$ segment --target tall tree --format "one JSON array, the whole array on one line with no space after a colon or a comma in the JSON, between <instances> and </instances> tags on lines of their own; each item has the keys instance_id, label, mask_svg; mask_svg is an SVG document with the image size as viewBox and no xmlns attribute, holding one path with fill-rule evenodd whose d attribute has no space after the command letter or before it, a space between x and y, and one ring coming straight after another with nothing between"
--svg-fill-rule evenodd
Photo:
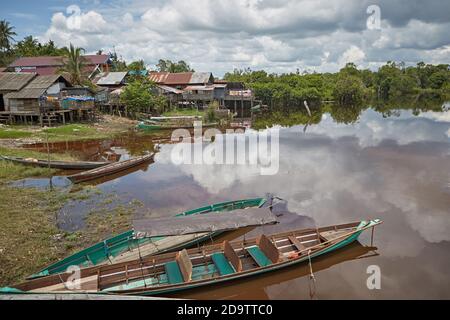
<instances>
[{"instance_id":1,"label":"tall tree","mask_svg":"<svg viewBox=\"0 0 450 320\"><path fill-rule=\"evenodd\" d=\"M194 70L183 60L177 61L179 62L173 62L169 60L160 59L156 67L157 68L159 72L170 72L174 73L181 72L193 72Z\"/></svg>"},{"instance_id":2,"label":"tall tree","mask_svg":"<svg viewBox=\"0 0 450 320\"><path fill-rule=\"evenodd\" d=\"M141 59L141 60L131 62L127 67L128 70L131 71L141 71L146 69L144 60Z\"/></svg>"},{"instance_id":3,"label":"tall tree","mask_svg":"<svg viewBox=\"0 0 450 320\"><path fill-rule=\"evenodd\" d=\"M84 68L86 63L86 59L81 55L86 51L82 48L74 47L71 42L69 49L65 49L65 56L63 59L63 65L60 69L60 72L67 72L70 76L72 84L77 85L81 85L85 81L86 77L85 78Z\"/></svg>"},{"instance_id":4,"label":"tall tree","mask_svg":"<svg viewBox=\"0 0 450 320\"><path fill-rule=\"evenodd\" d=\"M5 20L1 20L0 23L0 51L5 52L9 51L11 48L11 44L14 40L14 36L18 35L13 31L14 27L10 25L10 23L9 22Z\"/></svg>"},{"instance_id":5,"label":"tall tree","mask_svg":"<svg viewBox=\"0 0 450 320\"><path fill-rule=\"evenodd\" d=\"M37 39L33 38L31 35L26 37L22 40L17 43L15 47L16 55L22 57L26 57L39 56L40 54L40 50L42 46L40 44Z\"/></svg>"}]
</instances>

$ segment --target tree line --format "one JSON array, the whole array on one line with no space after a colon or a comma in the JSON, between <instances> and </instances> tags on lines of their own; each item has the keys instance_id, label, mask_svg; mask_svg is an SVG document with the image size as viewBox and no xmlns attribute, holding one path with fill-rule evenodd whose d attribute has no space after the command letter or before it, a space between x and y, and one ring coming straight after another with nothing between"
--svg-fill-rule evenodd
<instances>
[{"instance_id":1,"label":"tree line","mask_svg":"<svg viewBox=\"0 0 450 320\"><path fill-rule=\"evenodd\" d=\"M358 69L355 64L349 63L336 73L300 73L270 74L264 71L254 71L250 69L238 70L225 74L224 80L242 82L249 88L253 89L257 98L261 99L263 103L268 105L277 110L288 110L302 106L302 102L306 100L314 105L324 101L333 101L344 105L360 103L374 97L384 99L396 98L406 94L414 94L426 92L450 93L450 72L448 64L431 65L420 62L415 66L407 66L403 63L389 61L375 72L368 69Z\"/></svg>"}]
</instances>

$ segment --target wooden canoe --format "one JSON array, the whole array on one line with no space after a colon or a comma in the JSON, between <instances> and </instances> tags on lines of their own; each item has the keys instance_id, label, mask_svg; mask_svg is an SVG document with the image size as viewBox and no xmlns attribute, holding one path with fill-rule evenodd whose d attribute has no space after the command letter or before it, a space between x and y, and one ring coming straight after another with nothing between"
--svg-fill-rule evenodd
<instances>
[{"instance_id":1,"label":"wooden canoe","mask_svg":"<svg viewBox=\"0 0 450 320\"><path fill-rule=\"evenodd\" d=\"M101 177L110 175L133 167L149 161L153 159L154 153L150 154L123 161L116 162L96 169L94 169L76 174L68 176L66 177L74 183L79 183L88 181L96 179Z\"/></svg>"},{"instance_id":2,"label":"wooden canoe","mask_svg":"<svg viewBox=\"0 0 450 320\"><path fill-rule=\"evenodd\" d=\"M184 129L192 129L195 127L192 125L173 125L154 123L144 123L142 122L137 125L137 129L144 130L144 131L159 130L165 130ZM207 128L214 127L218 125L218 123L210 123L208 124L202 124L202 128Z\"/></svg>"},{"instance_id":3,"label":"wooden canoe","mask_svg":"<svg viewBox=\"0 0 450 320\"><path fill-rule=\"evenodd\" d=\"M75 265L83 268L128 261L147 256L184 248L210 239L220 234L220 232L212 233L198 233L194 235L189 235L162 237L158 237L136 238L134 229L104 240L92 246L78 252L46 267L27 279L31 279L50 275L66 271L69 266ZM251 198L249 199L237 200L218 203L204 206L177 214L175 217L189 216L194 215L215 212L225 212L240 209L256 207L262 207L268 201L264 198Z\"/></svg>"},{"instance_id":4,"label":"wooden canoe","mask_svg":"<svg viewBox=\"0 0 450 320\"><path fill-rule=\"evenodd\" d=\"M6 160L22 164L43 167L49 167L54 169L71 170L88 170L98 168L110 164L110 162L101 162L79 161L63 161L51 160L50 162L46 160L42 160L30 158L15 157L7 156L0 156L0 159Z\"/></svg>"},{"instance_id":5,"label":"wooden canoe","mask_svg":"<svg viewBox=\"0 0 450 320\"><path fill-rule=\"evenodd\" d=\"M28 281L3 291L31 293L56 292L60 293L67 292L73 293L79 292L104 294L149 295L157 295L171 293L211 285L228 282L277 270L301 263L344 247L357 240L359 236L364 230L372 228L383 222L379 219L364 221L325 227L290 231L267 236L262 235L255 239L247 239L243 241L226 242L188 250L184 249L176 253L167 253L123 263L119 263L93 268L81 269L78 286L68 286L71 273L64 273Z\"/></svg>"}]
</instances>

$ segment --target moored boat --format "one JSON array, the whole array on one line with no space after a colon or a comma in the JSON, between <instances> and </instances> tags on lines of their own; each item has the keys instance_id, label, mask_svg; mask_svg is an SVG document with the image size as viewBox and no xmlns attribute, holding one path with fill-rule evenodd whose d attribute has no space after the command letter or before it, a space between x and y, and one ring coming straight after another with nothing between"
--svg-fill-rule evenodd
<instances>
[{"instance_id":1,"label":"moored boat","mask_svg":"<svg viewBox=\"0 0 450 320\"><path fill-rule=\"evenodd\" d=\"M157 295L164 294L232 281L277 270L301 263L344 247L357 240L361 233L382 223L379 219L364 221L325 227L297 230L270 235L262 235L257 238L231 242L226 241L222 243L188 250L184 249L176 253L167 253L123 263L118 263L97 268L88 268L80 271L80 277L76 287L67 287L72 274L60 274L29 281L4 290L18 293L67 292L83 292L104 294L149 295Z\"/></svg>"},{"instance_id":2,"label":"moored boat","mask_svg":"<svg viewBox=\"0 0 450 320\"><path fill-rule=\"evenodd\" d=\"M165 237L161 236L137 238L135 230L128 230L128 231L107 239L63 259L46 267L35 274L30 276L29 279L46 276L65 271L70 266L76 265L83 268L128 261L141 257L145 257L154 254L166 252L172 250L178 250L194 244L202 242L220 234L220 232L202 232L195 234L191 234ZM262 207L268 201L264 198L252 198L248 199L238 200L212 204L177 214L175 217L189 216L214 212L223 212L254 207Z\"/></svg>"},{"instance_id":3,"label":"moored boat","mask_svg":"<svg viewBox=\"0 0 450 320\"><path fill-rule=\"evenodd\" d=\"M88 181L92 180L119 172L139 165L143 163L147 162L153 159L155 153L153 153L142 156L123 161L115 162L99 168L86 171L76 174L68 176L66 177L74 183L79 183Z\"/></svg>"},{"instance_id":4,"label":"moored boat","mask_svg":"<svg viewBox=\"0 0 450 320\"><path fill-rule=\"evenodd\" d=\"M157 130L163 130L184 129L193 129L194 125L193 124L189 125L177 125L165 124L153 122L140 122L136 127L137 129L146 131ZM208 123L206 124L202 124L202 128L205 128L214 127L218 125L217 123Z\"/></svg>"},{"instance_id":5,"label":"moored boat","mask_svg":"<svg viewBox=\"0 0 450 320\"><path fill-rule=\"evenodd\" d=\"M71 170L88 170L98 168L109 164L112 162L104 162L82 161L75 161L43 160L31 158L16 157L8 156L4 156L0 155L0 159L10 161L21 164L42 167L49 167L54 169Z\"/></svg>"}]
</instances>

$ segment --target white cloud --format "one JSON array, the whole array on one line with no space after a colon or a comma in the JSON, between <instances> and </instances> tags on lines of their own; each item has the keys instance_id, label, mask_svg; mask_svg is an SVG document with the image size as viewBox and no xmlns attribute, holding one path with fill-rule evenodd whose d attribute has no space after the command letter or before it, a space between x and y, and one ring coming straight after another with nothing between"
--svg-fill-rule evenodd
<instances>
[{"instance_id":1,"label":"white cloud","mask_svg":"<svg viewBox=\"0 0 450 320\"><path fill-rule=\"evenodd\" d=\"M82 10L79 18L81 22L79 29L70 28L74 15L61 12L54 14L47 32L40 38L44 40L52 39L59 45L67 46L70 41L92 52L102 49L108 52L114 45L118 53L128 60L142 58L149 64L154 64L161 58L188 60L196 70L212 70L217 76L235 68L265 69L270 72L289 72L297 70L336 71L347 62L354 62L364 67L375 67L388 60L401 60L412 63L422 60L436 63L449 61L450 55L450 40L447 33L449 22L443 22L441 15L436 23L431 16L407 19L401 15L402 24L394 25L394 17L382 21L382 31L366 29L366 2L337 0L326 2L313 0L295 1L248 0L244 1L228 0L217 2L202 0L191 2L176 0L149 2L137 0L133 1L115 1L108 5L91 5L88 10ZM393 6L385 3L381 8L383 17L383 6Z\"/></svg>"},{"instance_id":2,"label":"white cloud","mask_svg":"<svg viewBox=\"0 0 450 320\"><path fill-rule=\"evenodd\" d=\"M364 61L365 55L364 51L363 51L358 47L354 45L353 44L350 48L345 51L339 59L339 65L344 67L346 63L352 62L356 64L359 64Z\"/></svg>"}]
</instances>

